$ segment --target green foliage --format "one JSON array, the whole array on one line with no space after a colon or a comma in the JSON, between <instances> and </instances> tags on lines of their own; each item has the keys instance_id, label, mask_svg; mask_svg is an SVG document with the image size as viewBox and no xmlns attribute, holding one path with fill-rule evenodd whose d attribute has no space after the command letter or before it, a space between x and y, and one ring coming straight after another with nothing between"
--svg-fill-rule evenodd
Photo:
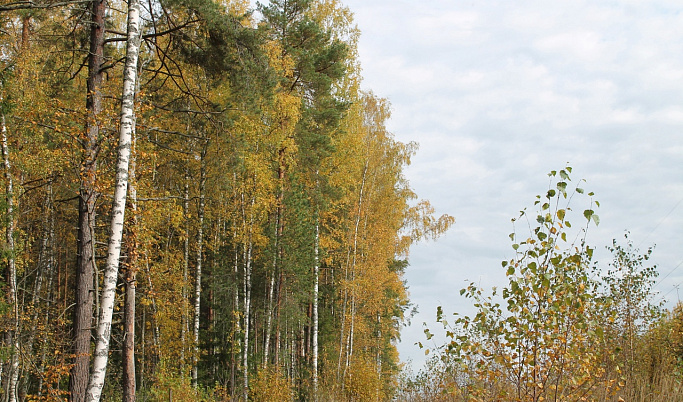
<instances>
[{"instance_id":1,"label":"green foliage","mask_svg":"<svg viewBox=\"0 0 683 402\"><path fill-rule=\"evenodd\" d=\"M610 332L610 338L613 347L617 352L617 361L624 370L629 380L633 380L635 371L643 367L638 360L642 358L643 352L642 335L652 328L662 318L662 305L663 301L658 304L653 303L654 294L652 288L658 275L656 266L645 266L652 254L654 248L650 248L640 256L626 233L624 237L626 242L625 246L619 245L615 239L612 246L608 248L613 256L613 260L610 264L610 269L601 277L605 295L611 302L610 310L613 320L604 323L604 328Z\"/></svg>"},{"instance_id":2,"label":"green foliage","mask_svg":"<svg viewBox=\"0 0 683 402\"><path fill-rule=\"evenodd\" d=\"M475 317L457 316L451 326L437 310L437 320L443 324L451 341L440 350L445 357L457 361L456 369L460 371L464 380L457 384L458 391L482 399L526 401L563 400L572 395L605 395L612 391L605 365L604 333L600 324L609 308L609 301L595 294L596 283L591 279L591 270L593 249L584 242L589 223L599 224L599 220L593 209L598 204L590 198L583 214L587 225L576 233L570 233L571 202L575 196L583 194L582 188L569 188L571 167L557 171L550 172L550 186L545 195L536 197L537 213L531 216L524 210L512 223L522 221L530 228L527 236L512 232L514 257L502 263L508 282L499 294L496 288L489 297L474 282L460 292L463 296L472 300L477 311ZM569 243L568 238L576 239Z\"/></svg>"}]
</instances>

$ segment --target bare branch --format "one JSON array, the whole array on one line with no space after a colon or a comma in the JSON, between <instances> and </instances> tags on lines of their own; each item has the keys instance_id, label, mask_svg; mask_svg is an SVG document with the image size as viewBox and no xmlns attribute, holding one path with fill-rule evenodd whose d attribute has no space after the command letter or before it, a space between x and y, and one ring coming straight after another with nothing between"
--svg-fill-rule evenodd
<instances>
[{"instance_id":1,"label":"bare branch","mask_svg":"<svg viewBox=\"0 0 683 402\"><path fill-rule=\"evenodd\" d=\"M0 6L0 12L14 11L18 10L35 9L48 9L60 7L69 5L78 4L82 4L89 3L91 0L75 0L59 2L51 3L36 3L30 0L28 1L19 1L7 4Z\"/></svg>"}]
</instances>

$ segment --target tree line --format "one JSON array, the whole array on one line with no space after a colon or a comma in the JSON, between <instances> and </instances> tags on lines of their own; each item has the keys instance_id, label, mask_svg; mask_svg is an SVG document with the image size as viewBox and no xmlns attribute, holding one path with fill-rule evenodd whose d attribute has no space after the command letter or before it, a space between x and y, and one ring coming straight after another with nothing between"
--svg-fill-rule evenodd
<instances>
[{"instance_id":1,"label":"tree line","mask_svg":"<svg viewBox=\"0 0 683 402\"><path fill-rule=\"evenodd\" d=\"M391 113L388 101L364 90L357 52L358 33L351 11L336 0L274 0L253 10L248 1L176 0L72 0L8 1L0 6L0 126L3 169L2 244L3 274L1 310L0 384L5 401L188 400L383 400L392 395L398 384L399 361L395 343L410 302L403 276L411 243L441 235L454 222L450 216L437 217L428 201L419 201L403 174L417 145L398 142L384 126Z\"/></svg>"}]
</instances>

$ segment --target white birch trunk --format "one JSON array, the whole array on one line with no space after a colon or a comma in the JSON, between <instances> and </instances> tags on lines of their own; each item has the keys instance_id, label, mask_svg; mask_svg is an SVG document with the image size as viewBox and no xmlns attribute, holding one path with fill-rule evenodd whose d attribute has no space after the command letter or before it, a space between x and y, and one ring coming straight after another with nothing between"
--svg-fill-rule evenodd
<instances>
[{"instance_id":1,"label":"white birch trunk","mask_svg":"<svg viewBox=\"0 0 683 402\"><path fill-rule=\"evenodd\" d=\"M153 319L153 340L154 350L156 351L158 359L162 360L161 344L160 335L160 330L158 316L158 311L154 289L153 284L151 280L151 271L149 265L149 256L147 255L147 251L145 251L145 271L147 278L147 285L151 296L151 300ZM143 344L144 342L144 336L143 339Z\"/></svg>"},{"instance_id":2,"label":"white birch trunk","mask_svg":"<svg viewBox=\"0 0 683 402\"><path fill-rule=\"evenodd\" d=\"M186 167L185 176L185 180L183 202L183 213L185 229L185 236L183 242L183 271L181 325L181 340L180 363L181 372L184 376L186 359L185 355L187 334L189 330L187 305L186 305L188 298L188 291L187 286L189 278L189 243L190 231L189 208L189 182L190 178L189 169Z\"/></svg>"},{"instance_id":3,"label":"white birch trunk","mask_svg":"<svg viewBox=\"0 0 683 402\"><path fill-rule=\"evenodd\" d=\"M128 0L128 21L126 59L124 70L118 153L117 172L111 223L111 233L108 246L108 254L104 279L104 286L101 298L101 313L97 331L96 345L94 355L93 366L86 397L88 401L93 402L100 400L107 368L112 319L121 248L129 170L129 163L132 133L135 122L134 113L134 106L135 87L137 76L137 66L140 43L140 13L138 0Z\"/></svg>"},{"instance_id":4,"label":"white birch trunk","mask_svg":"<svg viewBox=\"0 0 683 402\"><path fill-rule=\"evenodd\" d=\"M136 285L138 265L138 244L137 240L138 226L136 179L135 126L133 126L132 137L132 152L130 168L130 181L129 185L130 201L132 215L132 224L134 228L130 237L131 241L128 245L129 254L128 257L128 271L125 276L126 285L125 290L124 323L124 337L122 356L122 372L123 402L135 402L136 398L135 347L135 327L136 305Z\"/></svg>"},{"instance_id":5,"label":"white birch trunk","mask_svg":"<svg viewBox=\"0 0 683 402\"><path fill-rule=\"evenodd\" d=\"M249 366L248 361L249 335L249 327L251 295L251 261L252 245L250 239L247 249L245 262L244 275L244 335L243 354L242 358L243 362L243 392L244 400L248 401L248 370Z\"/></svg>"},{"instance_id":6,"label":"white birch trunk","mask_svg":"<svg viewBox=\"0 0 683 402\"><path fill-rule=\"evenodd\" d=\"M47 299L46 301L44 322L47 327L50 327L50 317L51 307L54 298L53 287L55 271L54 266L55 260L54 251L55 247L54 234L54 223L55 219L53 199L52 182L52 178L48 183L48 196L46 204L46 212L49 216L48 221L48 232L47 269ZM42 396L42 388L46 362L46 357L48 341L48 334L43 331L40 343L42 344L40 348L41 353L40 364L38 372L38 397Z\"/></svg>"},{"instance_id":7,"label":"white birch trunk","mask_svg":"<svg viewBox=\"0 0 683 402\"><path fill-rule=\"evenodd\" d=\"M14 232L15 227L14 216L13 182L11 174L11 165L9 159L9 154L6 121L4 113L0 113L0 120L1 144L6 183L7 218L6 239L8 251L9 289L8 301L12 309L13 320L12 324L12 328L9 332L10 350L10 365L9 380L7 396L7 401L12 402L17 402L17 387L19 375L19 312L17 294L17 277L15 257Z\"/></svg>"},{"instance_id":8,"label":"white birch trunk","mask_svg":"<svg viewBox=\"0 0 683 402\"><path fill-rule=\"evenodd\" d=\"M264 345L264 354L263 365L265 366L269 363L269 358L270 340L272 332L273 304L274 291L275 283L275 277L276 263L277 257L274 257L273 266L273 270L271 274L268 295L268 303L267 318L266 331ZM277 238L274 242L277 243Z\"/></svg>"},{"instance_id":9,"label":"white birch trunk","mask_svg":"<svg viewBox=\"0 0 683 402\"><path fill-rule=\"evenodd\" d=\"M254 223L253 212L255 201L253 196L251 200L249 226L247 226L246 218L246 214L244 210L244 202L242 203L243 207L243 221L245 233L249 232L248 239L248 244L245 248L244 257L244 286L243 290L244 294L244 339L242 359L243 367L243 395L244 401L248 401L249 389L248 390L249 380L248 370L249 366L248 360L250 319L251 291L251 265L253 241L252 237L253 223Z\"/></svg>"},{"instance_id":10,"label":"white birch trunk","mask_svg":"<svg viewBox=\"0 0 683 402\"><path fill-rule=\"evenodd\" d=\"M355 291L353 283L355 279L355 271L358 249L358 236L362 210L364 194L367 176L369 162L366 160L362 175L361 183L361 187L359 191L359 199L357 213L354 230L352 258L351 265L351 319L349 331L349 335L347 339L345 364L343 373L343 377L345 377L350 364L350 358L353 353L353 342L355 318ZM343 321L344 323L346 318L344 313ZM340 347L340 357L341 355L341 345ZM342 331L342 340L344 335Z\"/></svg>"},{"instance_id":11,"label":"white birch trunk","mask_svg":"<svg viewBox=\"0 0 683 402\"><path fill-rule=\"evenodd\" d=\"M200 313L201 309L201 283L203 256L203 227L205 204L206 168L206 149L209 144L205 144L201 156L200 181L200 192L198 216L197 253L197 259L195 275L195 292L194 311L193 334L193 345L194 351L192 359L192 383L193 387L197 387L198 370L199 346Z\"/></svg>"},{"instance_id":12,"label":"white birch trunk","mask_svg":"<svg viewBox=\"0 0 683 402\"><path fill-rule=\"evenodd\" d=\"M312 365L313 377L313 384L314 400L317 401L318 397L318 330L319 326L318 311L319 285L319 222L316 222L315 232L314 255L314 279L313 302L313 334L312 345L313 361Z\"/></svg>"}]
</instances>

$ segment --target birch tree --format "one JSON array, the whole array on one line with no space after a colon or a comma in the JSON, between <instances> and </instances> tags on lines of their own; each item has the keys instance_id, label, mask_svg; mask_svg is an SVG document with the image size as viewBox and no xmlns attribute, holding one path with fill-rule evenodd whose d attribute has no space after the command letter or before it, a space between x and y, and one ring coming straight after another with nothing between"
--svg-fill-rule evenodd
<instances>
[{"instance_id":1,"label":"birch tree","mask_svg":"<svg viewBox=\"0 0 683 402\"><path fill-rule=\"evenodd\" d=\"M107 366L113 313L122 239L129 171L129 167L132 137L135 121L135 91L137 76L137 66L140 43L140 6L138 0L129 0L128 7L127 42L123 84L116 179L108 248L108 252L101 303L101 313L97 333L92 372L88 388L87 397L88 401L99 401L104 383Z\"/></svg>"},{"instance_id":2,"label":"birch tree","mask_svg":"<svg viewBox=\"0 0 683 402\"><path fill-rule=\"evenodd\" d=\"M7 343L9 344L10 352L9 379L8 378L7 399L10 402L17 402L17 387L19 375L19 353L20 355L19 332L20 325L19 314L19 302L17 296L17 271L15 257L14 233L15 229L14 210L14 197L13 182L10 163L6 120L4 111L0 109L0 126L1 146L5 179L5 186L7 209L7 220L5 233L7 246L7 268L8 272L7 276L9 284L8 300L12 313L12 329L6 332ZM3 98L0 96L0 108L4 109Z\"/></svg>"}]
</instances>

